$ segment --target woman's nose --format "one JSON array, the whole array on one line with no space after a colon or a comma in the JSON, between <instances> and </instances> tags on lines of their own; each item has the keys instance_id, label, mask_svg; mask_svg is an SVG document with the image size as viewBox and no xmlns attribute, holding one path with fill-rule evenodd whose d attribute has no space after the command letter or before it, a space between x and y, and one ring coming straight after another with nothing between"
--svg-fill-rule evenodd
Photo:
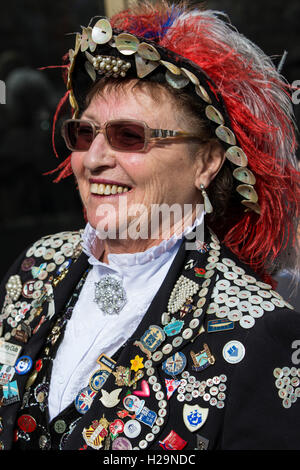
<instances>
[{"instance_id":1,"label":"woman's nose","mask_svg":"<svg viewBox=\"0 0 300 470\"><path fill-rule=\"evenodd\" d=\"M88 170L92 172L99 171L100 168L107 167L114 167L116 163L114 152L109 145L105 137L101 132L95 138L92 143L89 149L84 156L84 165Z\"/></svg>"}]
</instances>

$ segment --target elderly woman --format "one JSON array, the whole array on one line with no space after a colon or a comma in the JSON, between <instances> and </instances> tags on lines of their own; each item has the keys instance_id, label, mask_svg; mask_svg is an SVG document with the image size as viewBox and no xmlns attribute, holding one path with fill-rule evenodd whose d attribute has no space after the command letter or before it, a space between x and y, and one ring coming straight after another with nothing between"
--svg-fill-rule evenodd
<instances>
[{"instance_id":1,"label":"elderly woman","mask_svg":"<svg viewBox=\"0 0 300 470\"><path fill-rule=\"evenodd\" d=\"M256 449L299 449L300 317L275 290L271 273L282 266L294 268L297 260L294 240L298 215L299 175L295 167L293 119L287 85L264 53L220 18L217 12L159 2L156 6L145 4L107 19L96 17L76 35L75 49L69 52L65 66L67 91L57 110L70 99L73 117L64 122L62 132L71 156L59 166L59 180L74 173L88 223L84 230L44 236L23 252L2 282L1 340L1 446L5 449L121 450Z\"/></svg>"}]
</instances>

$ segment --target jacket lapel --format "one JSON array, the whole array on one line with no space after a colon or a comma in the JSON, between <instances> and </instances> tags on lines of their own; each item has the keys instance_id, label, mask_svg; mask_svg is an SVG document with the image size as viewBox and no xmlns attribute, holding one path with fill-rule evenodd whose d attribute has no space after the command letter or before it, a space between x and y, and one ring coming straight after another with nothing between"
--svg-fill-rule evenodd
<instances>
[{"instance_id":1,"label":"jacket lapel","mask_svg":"<svg viewBox=\"0 0 300 470\"><path fill-rule=\"evenodd\" d=\"M114 447L114 436L111 430L117 427L127 426L125 435L129 437L132 447L145 448L152 438L153 430L159 434L169 413L164 371L170 379L175 378L180 370L185 367L185 355L180 351L198 335L211 294L213 284L210 273L203 268L209 265L207 261L208 254L206 250L194 250L186 251L184 240L161 287L154 298L145 316L130 339L123 345L115 356L116 362L114 369L94 399L90 409L83 416L66 443L65 449L77 449L81 446L88 446L96 449ZM170 299L171 294L176 308L182 294L187 301L177 314L167 313L167 309L172 310ZM198 278L195 274L194 265L202 274ZM203 283L210 286L202 288Z\"/></svg>"}]
</instances>

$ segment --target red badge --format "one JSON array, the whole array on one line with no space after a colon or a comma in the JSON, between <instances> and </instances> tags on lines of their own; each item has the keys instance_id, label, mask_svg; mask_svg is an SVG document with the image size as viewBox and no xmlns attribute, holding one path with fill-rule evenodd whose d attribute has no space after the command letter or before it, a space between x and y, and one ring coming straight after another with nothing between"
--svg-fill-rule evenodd
<instances>
[{"instance_id":1,"label":"red badge","mask_svg":"<svg viewBox=\"0 0 300 470\"><path fill-rule=\"evenodd\" d=\"M18 420L18 424L21 430L25 432L29 433L33 432L36 428L37 425L35 420L32 416L24 414L25 415L21 415Z\"/></svg>"},{"instance_id":2,"label":"red badge","mask_svg":"<svg viewBox=\"0 0 300 470\"><path fill-rule=\"evenodd\" d=\"M187 442L182 439L176 432L172 430L163 441L159 441L159 444L163 449L168 450L180 450L184 448L186 446Z\"/></svg>"}]
</instances>

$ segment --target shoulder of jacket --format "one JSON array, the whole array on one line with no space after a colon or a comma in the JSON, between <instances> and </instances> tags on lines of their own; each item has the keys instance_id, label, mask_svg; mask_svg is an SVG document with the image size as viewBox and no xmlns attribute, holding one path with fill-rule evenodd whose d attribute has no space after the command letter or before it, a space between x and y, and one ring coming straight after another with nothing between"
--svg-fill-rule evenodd
<instances>
[{"instance_id":1,"label":"shoulder of jacket","mask_svg":"<svg viewBox=\"0 0 300 470\"><path fill-rule=\"evenodd\" d=\"M292 317L296 314L296 323L300 317L294 310L293 306L285 300L283 296L276 291L271 284L262 281L259 275L243 262L225 246L220 242L215 234L211 233L210 239L206 244L202 244L201 248L207 251L206 265L201 265L202 275L209 278L203 282L206 287L211 287L211 282L213 279L213 287L205 313L209 314L209 319L215 319L216 328L224 322L229 320L238 330L241 327L246 330L265 322L267 316L268 322L277 316L276 322L283 318L285 311L286 316ZM215 277L212 277L214 271Z\"/></svg>"},{"instance_id":2,"label":"shoulder of jacket","mask_svg":"<svg viewBox=\"0 0 300 470\"><path fill-rule=\"evenodd\" d=\"M67 251L69 248L77 246L81 242L83 230L82 229L74 231L65 231L47 235L43 236L37 240L27 249L25 253L26 257L32 257L30 256L41 257L41 252L44 258L44 253L48 250L63 251ZM50 254L54 252L52 251L48 253L48 258Z\"/></svg>"},{"instance_id":3,"label":"shoulder of jacket","mask_svg":"<svg viewBox=\"0 0 300 470\"><path fill-rule=\"evenodd\" d=\"M20 303L21 300L30 303L41 294L44 284L51 281L70 266L73 262L77 260L82 251L82 229L75 231L66 231L44 236L39 239L28 248L24 252L19 265L15 272L12 272L5 284L5 295L4 304L2 310L2 319L7 316L7 307Z\"/></svg>"}]
</instances>

